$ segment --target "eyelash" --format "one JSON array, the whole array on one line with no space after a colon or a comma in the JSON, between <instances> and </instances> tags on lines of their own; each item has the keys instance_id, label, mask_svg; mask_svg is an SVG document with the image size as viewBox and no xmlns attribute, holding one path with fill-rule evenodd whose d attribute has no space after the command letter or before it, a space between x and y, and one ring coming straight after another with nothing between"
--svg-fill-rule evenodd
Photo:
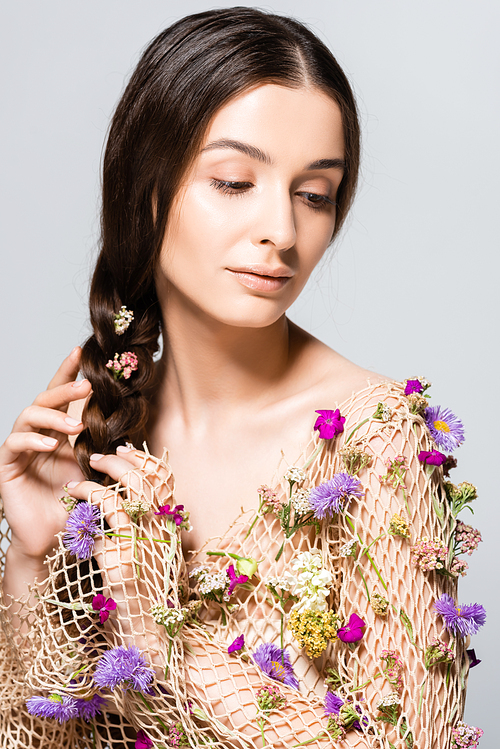
<instances>
[{"instance_id":1,"label":"eyelash","mask_svg":"<svg viewBox=\"0 0 500 749\"><path fill-rule=\"evenodd\" d=\"M212 179L210 184L216 189L228 195L242 195L248 189L252 187L252 184L248 182L235 182ZM320 211L327 210L337 205L337 203L329 199L327 196L309 192L300 192L296 195L305 196L310 196L319 200L312 200L306 197L306 205L315 211Z\"/></svg>"}]
</instances>

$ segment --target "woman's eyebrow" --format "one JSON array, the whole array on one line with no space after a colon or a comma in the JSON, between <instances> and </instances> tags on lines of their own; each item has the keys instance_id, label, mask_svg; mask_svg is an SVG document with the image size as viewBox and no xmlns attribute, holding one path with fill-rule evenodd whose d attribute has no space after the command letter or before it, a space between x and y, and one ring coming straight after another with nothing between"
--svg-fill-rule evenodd
<instances>
[{"instance_id":1,"label":"woman's eyebrow","mask_svg":"<svg viewBox=\"0 0 500 749\"><path fill-rule=\"evenodd\" d=\"M240 141L228 139L220 139L210 143L201 150L204 152L219 149L232 149L240 152L267 165L272 165L273 161L269 154L257 147ZM338 169L345 170L346 166L346 162L342 159L338 158L332 159L322 159L314 161L305 168L306 171L329 169L333 168Z\"/></svg>"}]
</instances>

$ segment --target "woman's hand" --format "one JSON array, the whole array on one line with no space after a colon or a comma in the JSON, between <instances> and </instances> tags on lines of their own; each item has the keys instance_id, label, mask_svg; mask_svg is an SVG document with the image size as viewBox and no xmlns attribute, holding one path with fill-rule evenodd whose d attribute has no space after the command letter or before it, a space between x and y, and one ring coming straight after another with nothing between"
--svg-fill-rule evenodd
<instances>
[{"instance_id":1,"label":"woman's hand","mask_svg":"<svg viewBox=\"0 0 500 749\"><path fill-rule=\"evenodd\" d=\"M40 568L45 557L55 547L55 535L64 528L68 515L59 499L63 494L63 485L72 480L81 481L83 477L67 437L79 435L83 428L82 423L66 414L70 403L87 397L92 390L88 380L74 382L79 370L81 350L78 346L62 363L45 391L38 395L32 404L22 411L15 423L12 431L0 449L0 489L6 517L12 532L10 556L16 556L16 561L25 560L27 566Z\"/></svg>"}]
</instances>

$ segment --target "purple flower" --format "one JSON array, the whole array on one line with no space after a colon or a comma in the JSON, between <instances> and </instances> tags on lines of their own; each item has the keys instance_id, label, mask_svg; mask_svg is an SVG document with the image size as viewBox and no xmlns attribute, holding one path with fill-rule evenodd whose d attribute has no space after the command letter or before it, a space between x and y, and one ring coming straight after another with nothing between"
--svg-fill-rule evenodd
<instances>
[{"instance_id":1,"label":"purple flower","mask_svg":"<svg viewBox=\"0 0 500 749\"><path fill-rule=\"evenodd\" d=\"M337 473L329 480L312 489L309 498L310 505L314 513L314 517L318 519L322 519L345 510L352 499L360 499L363 495L363 489L361 484L357 478L347 473Z\"/></svg>"},{"instance_id":2,"label":"purple flower","mask_svg":"<svg viewBox=\"0 0 500 749\"><path fill-rule=\"evenodd\" d=\"M243 634L239 636L229 645L228 650L228 654L241 651L244 648L245 644L244 640L244 636Z\"/></svg>"},{"instance_id":3,"label":"purple flower","mask_svg":"<svg viewBox=\"0 0 500 749\"><path fill-rule=\"evenodd\" d=\"M76 699L77 707L79 716L88 722L94 719L96 715L102 713L102 708L105 704L105 699L96 692L90 700L80 699Z\"/></svg>"},{"instance_id":4,"label":"purple flower","mask_svg":"<svg viewBox=\"0 0 500 749\"><path fill-rule=\"evenodd\" d=\"M137 734L136 740L134 745L135 749L151 749L153 746L153 742L145 733L141 728Z\"/></svg>"},{"instance_id":5,"label":"purple flower","mask_svg":"<svg viewBox=\"0 0 500 749\"><path fill-rule=\"evenodd\" d=\"M99 660L94 673L94 682L101 687L107 687L113 691L119 684L124 689L132 688L137 691L145 692L154 676L154 672L149 666L136 646L118 646L107 651Z\"/></svg>"},{"instance_id":6,"label":"purple flower","mask_svg":"<svg viewBox=\"0 0 500 749\"><path fill-rule=\"evenodd\" d=\"M486 612L483 606L477 603L461 605L457 607L453 598L447 594L443 594L434 604L437 611L442 617L446 626L454 635L464 637L468 635L476 634L486 621Z\"/></svg>"},{"instance_id":7,"label":"purple flower","mask_svg":"<svg viewBox=\"0 0 500 749\"><path fill-rule=\"evenodd\" d=\"M63 537L64 546L79 559L89 559L92 555L96 536L104 535L100 526L101 518L101 512L98 507L87 502L80 502L70 514L66 524L65 533Z\"/></svg>"},{"instance_id":8,"label":"purple flower","mask_svg":"<svg viewBox=\"0 0 500 749\"><path fill-rule=\"evenodd\" d=\"M27 710L30 714L45 718L56 718L61 724L66 721L78 716L79 712L76 698L69 696L63 696L57 693L53 693L49 697L37 696L33 696L26 701Z\"/></svg>"},{"instance_id":9,"label":"purple flower","mask_svg":"<svg viewBox=\"0 0 500 749\"><path fill-rule=\"evenodd\" d=\"M314 425L314 430L318 430L320 438L325 439L331 439L344 431L345 418L340 415L339 409L334 410L318 410L316 411L319 415Z\"/></svg>"},{"instance_id":10,"label":"purple flower","mask_svg":"<svg viewBox=\"0 0 500 749\"><path fill-rule=\"evenodd\" d=\"M437 450L434 449L430 451L420 451L418 455L418 459L423 463L428 465L441 466L446 460L446 455Z\"/></svg>"},{"instance_id":11,"label":"purple flower","mask_svg":"<svg viewBox=\"0 0 500 749\"><path fill-rule=\"evenodd\" d=\"M246 583L249 579L247 575L237 575L234 565L230 565L227 569L226 572L230 580L230 584L228 589L225 595L225 598L229 598L232 594L236 585L242 584Z\"/></svg>"},{"instance_id":12,"label":"purple flower","mask_svg":"<svg viewBox=\"0 0 500 749\"><path fill-rule=\"evenodd\" d=\"M99 617L102 625L109 617L109 612L116 609L116 602L111 598L106 599L103 594L98 594L93 597L92 603L92 607L95 612L99 612Z\"/></svg>"},{"instance_id":13,"label":"purple flower","mask_svg":"<svg viewBox=\"0 0 500 749\"><path fill-rule=\"evenodd\" d=\"M447 450L452 451L462 443L464 439L464 429L463 424L453 413L450 409L446 409L439 406L429 407L425 410L425 420L432 436L437 446Z\"/></svg>"},{"instance_id":14,"label":"purple flower","mask_svg":"<svg viewBox=\"0 0 500 749\"><path fill-rule=\"evenodd\" d=\"M177 505L171 509L169 504L158 507L158 511L153 514L160 516L168 516L172 518L177 526L181 525L184 519L180 513L184 510L184 505Z\"/></svg>"},{"instance_id":15,"label":"purple flower","mask_svg":"<svg viewBox=\"0 0 500 749\"><path fill-rule=\"evenodd\" d=\"M481 663L481 659L477 659L475 652L475 649L467 649L466 652L468 656L469 660L469 668L472 668Z\"/></svg>"},{"instance_id":16,"label":"purple flower","mask_svg":"<svg viewBox=\"0 0 500 749\"><path fill-rule=\"evenodd\" d=\"M422 393L424 389L422 383L417 379L411 379L406 381L406 385L405 387L404 394L408 396L413 393Z\"/></svg>"},{"instance_id":17,"label":"purple flower","mask_svg":"<svg viewBox=\"0 0 500 749\"><path fill-rule=\"evenodd\" d=\"M259 666L262 671L273 679L281 682L288 686L297 689L299 688L299 683L292 666L288 653L272 643L262 643L252 654L253 660Z\"/></svg>"},{"instance_id":18,"label":"purple flower","mask_svg":"<svg viewBox=\"0 0 500 749\"><path fill-rule=\"evenodd\" d=\"M325 697L324 709L327 716L332 715L339 715L341 708L346 704L350 706L352 712L353 710L352 706L345 702L333 692L328 691ZM356 729L361 729L361 723L357 720L353 720L353 716L351 715L352 727ZM368 720L365 715L362 722L367 726ZM357 713L362 714L360 709L357 705L355 709Z\"/></svg>"},{"instance_id":19,"label":"purple flower","mask_svg":"<svg viewBox=\"0 0 500 749\"><path fill-rule=\"evenodd\" d=\"M337 635L340 640L346 643L356 642L362 639L364 633L363 628L367 625L357 614L353 613L350 616L348 624L338 630Z\"/></svg>"}]
</instances>

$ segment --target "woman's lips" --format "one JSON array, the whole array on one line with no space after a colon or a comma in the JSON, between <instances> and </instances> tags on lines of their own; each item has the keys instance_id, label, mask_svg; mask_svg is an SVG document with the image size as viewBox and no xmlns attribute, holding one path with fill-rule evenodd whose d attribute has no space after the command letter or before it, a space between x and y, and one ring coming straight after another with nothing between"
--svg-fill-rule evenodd
<instances>
[{"instance_id":1,"label":"woman's lips","mask_svg":"<svg viewBox=\"0 0 500 749\"><path fill-rule=\"evenodd\" d=\"M269 276L261 274L253 273L249 271L238 271L227 269L229 273L235 277L241 284L253 290L266 291L277 291L283 288L290 279L290 276Z\"/></svg>"}]
</instances>

